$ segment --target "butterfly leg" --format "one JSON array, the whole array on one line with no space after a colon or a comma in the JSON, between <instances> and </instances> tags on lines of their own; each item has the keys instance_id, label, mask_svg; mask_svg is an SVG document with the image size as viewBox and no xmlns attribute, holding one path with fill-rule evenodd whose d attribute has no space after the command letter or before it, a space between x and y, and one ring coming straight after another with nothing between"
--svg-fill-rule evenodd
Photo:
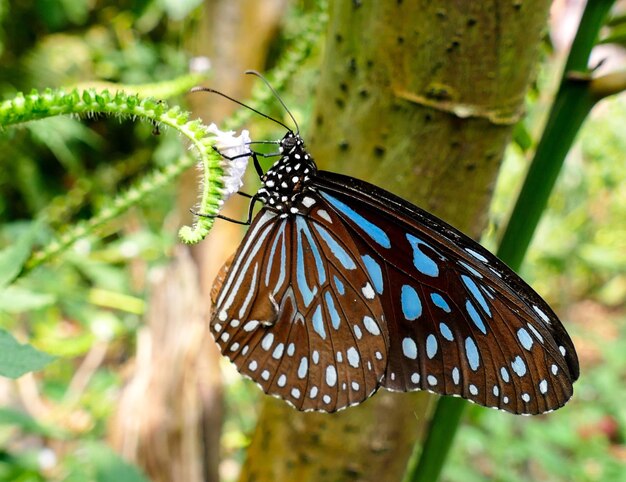
<instances>
[{"instance_id":1,"label":"butterfly leg","mask_svg":"<svg viewBox=\"0 0 626 482\"><path fill-rule=\"evenodd\" d=\"M200 217L211 218L215 218L225 220L236 224L245 225L250 225L252 218L252 214L254 206L257 201L257 195L250 196L245 193L238 193L245 197L249 197L251 200L249 206L247 219L246 221L242 221L231 218L218 214L206 214L200 213L190 209L190 212L195 215Z\"/></svg>"},{"instance_id":2,"label":"butterfly leg","mask_svg":"<svg viewBox=\"0 0 626 482\"><path fill-rule=\"evenodd\" d=\"M249 153L245 153L230 157L225 155L217 148L213 145L213 149L221 156L225 159L229 160L233 160L244 157L252 157L254 166L259 178L263 177L264 173L260 164L258 157L259 156L267 158L279 156L282 154L280 152L274 153L269 153L265 154L256 152L251 150Z\"/></svg>"}]
</instances>

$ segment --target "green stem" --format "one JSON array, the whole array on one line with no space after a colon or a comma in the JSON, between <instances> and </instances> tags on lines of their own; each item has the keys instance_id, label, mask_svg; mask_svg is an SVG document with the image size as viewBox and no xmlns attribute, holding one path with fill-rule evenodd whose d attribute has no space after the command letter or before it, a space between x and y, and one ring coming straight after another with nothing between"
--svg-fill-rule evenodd
<instances>
[{"instance_id":1,"label":"green stem","mask_svg":"<svg viewBox=\"0 0 626 482\"><path fill-rule=\"evenodd\" d=\"M593 106L598 99L589 92L589 80L572 78L571 73L586 73L589 56L598 37L598 33L604 22L614 0L589 1L584 12L566 64L561 83L544 131L520 194L500 243L497 255L513 269L518 271L530 243L567 154L571 147L582 124Z\"/></svg>"},{"instance_id":2,"label":"green stem","mask_svg":"<svg viewBox=\"0 0 626 482\"><path fill-rule=\"evenodd\" d=\"M111 85L109 89L118 91L114 96L105 90L86 88L84 84L70 92L47 90L40 94L35 91L29 95L19 94L14 98L0 103L0 128L20 123L52 116L68 114L88 115L95 112L121 116L134 116L172 127L188 137L194 147L198 149L203 167L202 200L200 204L201 212L209 214L217 212L221 195L221 160L211 148L212 138L204 138L204 127L198 122L187 122L187 113L182 112L176 107L168 111L166 104L123 92L143 92L162 98L181 93L197 82L202 81L202 77L194 74L163 83L135 86ZM191 156L184 156L163 170L156 171L141 180L131 188L117 197L91 219L72 226L59 238L32 255L28 261L22 274L60 254L78 240L90 234L98 227L112 220L150 194L157 192L196 162ZM317 9L310 17L298 39L278 62L268 78L276 90L280 91L310 54L326 24L327 18L326 0L319 0ZM207 233L214 221L210 218L199 218L193 228L185 226L178 232L184 242L192 243L201 240ZM273 100L273 94L267 89L258 90L248 104L259 109ZM252 111L240 108L234 115L225 121L226 129L238 127L250 117Z\"/></svg>"},{"instance_id":3,"label":"green stem","mask_svg":"<svg viewBox=\"0 0 626 482\"><path fill-rule=\"evenodd\" d=\"M543 134L516 204L496 254L513 269L519 269L567 154L571 147L582 124L598 98L590 93L589 81L571 78L570 72L586 72L589 55L598 38L598 32L615 0L588 1L564 70L563 78ZM467 403L463 400L441 396L431 422L430 429L423 443L420 455L415 454L416 463L410 464L404 482L435 482L441 474Z\"/></svg>"},{"instance_id":4,"label":"green stem","mask_svg":"<svg viewBox=\"0 0 626 482\"><path fill-rule=\"evenodd\" d=\"M58 115L103 113L124 117L135 117L173 128L188 139L197 151L203 163L206 183L204 191L203 206L208 213L217 212L221 195L223 171L221 167L221 161L212 148L213 136L207 135L205 128L199 121L188 121L189 114L176 107L170 110L164 102L141 98L118 91L115 95L105 91L99 92L91 89L81 91L75 90L69 93L62 91L47 90L41 93L35 91L28 95L18 94L15 98L0 103L0 125L7 126ZM72 226L59 240L55 240L38 252L34 253L26 265L26 270L36 267L69 247L77 240L91 233L94 229L117 216L149 195L160 190L193 164L193 158L185 156L164 169L144 178L138 183L111 202L90 220Z\"/></svg>"}]
</instances>

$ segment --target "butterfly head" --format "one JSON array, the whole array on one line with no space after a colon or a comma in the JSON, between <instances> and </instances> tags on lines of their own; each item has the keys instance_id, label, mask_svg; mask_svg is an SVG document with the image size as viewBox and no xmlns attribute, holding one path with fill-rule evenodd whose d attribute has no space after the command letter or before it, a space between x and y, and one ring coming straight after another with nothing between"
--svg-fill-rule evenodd
<instances>
[{"instance_id":1,"label":"butterfly head","mask_svg":"<svg viewBox=\"0 0 626 482\"><path fill-rule=\"evenodd\" d=\"M279 212L287 214L300 214L299 202L311 179L315 175L317 168L313 159L305 149L304 142L299 134L289 131L279 142L280 157L262 177L263 186L257 193L258 198L265 204Z\"/></svg>"}]
</instances>

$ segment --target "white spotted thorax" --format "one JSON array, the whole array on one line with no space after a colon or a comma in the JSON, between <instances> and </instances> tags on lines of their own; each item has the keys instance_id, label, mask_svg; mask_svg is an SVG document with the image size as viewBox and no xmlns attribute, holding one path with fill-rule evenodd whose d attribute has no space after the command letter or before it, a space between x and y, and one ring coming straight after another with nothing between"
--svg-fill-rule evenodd
<instances>
[{"instance_id":1,"label":"white spotted thorax","mask_svg":"<svg viewBox=\"0 0 626 482\"><path fill-rule=\"evenodd\" d=\"M315 175L317 169L314 161L305 149L303 141L299 134L288 132L279 143L279 151L281 156L265 174L262 178L263 185L257 193L257 198L271 209L279 212L281 217L286 217L292 214L305 214L308 210L307 206L302 204L306 185L310 178Z\"/></svg>"},{"instance_id":2,"label":"white spotted thorax","mask_svg":"<svg viewBox=\"0 0 626 482\"><path fill-rule=\"evenodd\" d=\"M226 175L224 179L224 193L222 201L225 202L230 196L238 191L243 184L243 179L249 160L250 151L249 144L251 141L248 130L242 130L241 134L237 137L235 131L222 131L213 123L208 126L207 131L215 135L216 139L215 146L219 151L221 155L225 157L224 167ZM231 160L225 158L236 158Z\"/></svg>"}]
</instances>

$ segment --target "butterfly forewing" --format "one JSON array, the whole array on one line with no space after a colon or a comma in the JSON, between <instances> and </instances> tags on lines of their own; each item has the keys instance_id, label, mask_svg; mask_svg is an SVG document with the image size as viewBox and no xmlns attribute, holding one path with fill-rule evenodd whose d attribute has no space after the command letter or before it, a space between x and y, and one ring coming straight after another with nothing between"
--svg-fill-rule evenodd
<instances>
[{"instance_id":1,"label":"butterfly forewing","mask_svg":"<svg viewBox=\"0 0 626 482\"><path fill-rule=\"evenodd\" d=\"M389 343L389 359L382 385L389 389L401 391L423 389L446 395L458 395L478 403L516 413L542 413L562 406L572 395L572 382L578 377L578 367L574 349L560 322L541 298L499 260L465 236L433 217L381 190L361 182L352 192L348 187L356 181L336 174L320 173L318 189L322 197L349 228L359 253L370 258L370 276L380 287Z\"/></svg>"},{"instance_id":2,"label":"butterfly forewing","mask_svg":"<svg viewBox=\"0 0 626 482\"><path fill-rule=\"evenodd\" d=\"M266 393L277 395L302 410L321 410L331 412L363 401L377 389L385 371L387 358L385 332L381 326L384 317L379 299L370 295L369 280L361 260L352 256L356 247L338 236L337 232L348 235L338 218L322 213L315 222L299 216L280 219L272 211L262 210L257 216L234 258L234 262L224 280L215 305L211 322L212 332L223 353L245 374L257 382Z\"/></svg>"}]
</instances>

